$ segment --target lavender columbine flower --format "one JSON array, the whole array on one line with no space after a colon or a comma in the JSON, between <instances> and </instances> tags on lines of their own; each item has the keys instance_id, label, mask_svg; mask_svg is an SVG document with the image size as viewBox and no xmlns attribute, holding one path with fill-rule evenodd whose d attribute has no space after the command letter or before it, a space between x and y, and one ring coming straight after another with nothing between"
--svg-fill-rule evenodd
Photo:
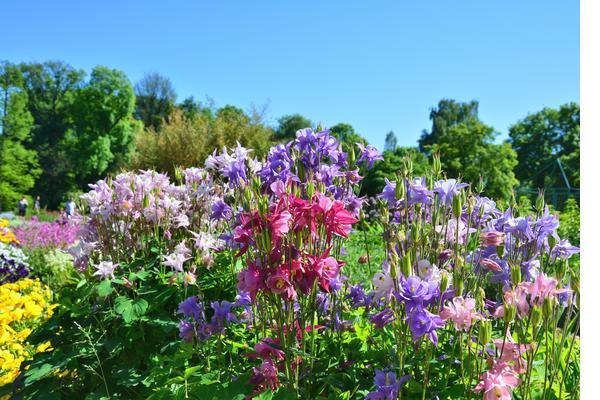
<instances>
[{"instance_id":1,"label":"lavender columbine flower","mask_svg":"<svg viewBox=\"0 0 600 400\"><path fill-rule=\"evenodd\" d=\"M246 183L248 180L246 173L246 167L243 160L234 160L236 161L231 161L222 168L220 172L228 178L230 187L238 187Z\"/></svg>"},{"instance_id":2,"label":"lavender columbine flower","mask_svg":"<svg viewBox=\"0 0 600 400\"><path fill-rule=\"evenodd\" d=\"M435 182L433 191L438 194L441 204L444 204L448 206L452 205L452 201L454 196L458 194L460 189L469 186L465 183L460 183L455 179L449 179L447 180L440 180Z\"/></svg>"},{"instance_id":3,"label":"lavender columbine flower","mask_svg":"<svg viewBox=\"0 0 600 400\"><path fill-rule=\"evenodd\" d=\"M420 177L413 179L413 182L408 185L407 198L408 204L431 204L431 197L433 196L433 192L427 189L426 181L425 177Z\"/></svg>"},{"instance_id":4,"label":"lavender columbine flower","mask_svg":"<svg viewBox=\"0 0 600 400\"><path fill-rule=\"evenodd\" d=\"M390 308L385 308L384 310L374 315L370 318L370 321L374 324L377 329L381 329L388 324L394 321L395 317L393 312Z\"/></svg>"},{"instance_id":5,"label":"lavender columbine flower","mask_svg":"<svg viewBox=\"0 0 600 400\"><path fill-rule=\"evenodd\" d=\"M580 252L579 248L575 246L572 246L568 240L564 239L565 240L560 240L560 242L553 247L552 252L552 257L554 261L556 258L567 259L571 257L571 256Z\"/></svg>"},{"instance_id":6,"label":"lavender columbine flower","mask_svg":"<svg viewBox=\"0 0 600 400\"><path fill-rule=\"evenodd\" d=\"M96 272L92 275L97 276L99 276L104 279L109 278L114 278L114 272L118 264L114 264L110 261L102 261L101 263L95 266L96 270Z\"/></svg>"},{"instance_id":7,"label":"lavender columbine flower","mask_svg":"<svg viewBox=\"0 0 600 400\"><path fill-rule=\"evenodd\" d=\"M409 327L411 331L412 337L415 342L423 336L427 335L432 343L437 347L438 339L436 329L442 328L445 324L445 321L440 317L421 307L414 308L409 316Z\"/></svg>"},{"instance_id":8,"label":"lavender columbine flower","mask_svg":"<svg viewBox=\"0 0 600 400\"><path fill-rule=\"evenodd\" d=\"M400 386L411 378L411 375L405 375L398 380L394 372L387 372L380 370L376 370L374 380L376 390L369 393L365 398L365 400L397 400L400 390Z\"/></svg>"},{"instance_id":9,"label":"lavender columbine flower","mask_svg":"<svg viewBox=\"0 0 600 400\"><path fill-rule=\"evenodd\" d=\"M379 197L383 199L387 202L390 207L393 207L396 203L396 182L390 181L386 178L385 179L385 186L381 194L379 194Z\"/></svg>"},{"instance_id":10,"label":"lavender columbine flower","mask_svg":"<svg viewBox=\"0 0 600 400\"><path fill-rule=\"evenodd\" d=\"M211 324L213 328L213 333L222 332L225 326L228 322L232 322L236 323L239 322L234 313L233 315L232 308L233 304L228 301L223 300L219 303L218 301L211 302L211 308L215 311L211 319Z\"/></svg>"},{"instance_id":11,"label":"lavender columbine flower","mask_svg":"<svg viewBox=\"0 0 600 400\"><path fill-rule=\"evenodd\" d=\"M365 146L361 143L355 143L361 151L361 155L357 161L357 164L364 162L366 168L370 170L373 166L375 161L379 160L383 160L383 157L379 151L374 147L370 145Z\"/></svg>"}]
</instances>

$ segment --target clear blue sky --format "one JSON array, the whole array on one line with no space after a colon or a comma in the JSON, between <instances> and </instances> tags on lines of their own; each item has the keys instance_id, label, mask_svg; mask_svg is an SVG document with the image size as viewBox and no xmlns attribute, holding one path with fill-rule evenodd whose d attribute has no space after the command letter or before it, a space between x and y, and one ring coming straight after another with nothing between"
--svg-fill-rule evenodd
<instances>
[{"instance_id":1,"label":"clear blue sky","mask_svg":"<svg viewBox=\"0 0 600 400\"><path fill-rule=\"evenodd\" d=\"M180 101L191 94L199 101L211 97L218 106L232 104L247 110L251 105L268 105L267 120L274 125L283 114L300 113L326 126L346 121L378 147L382 148L386 132L393 129L402 145L414 145L422 130L430 128L429 111L443 97L464 101L476 99L480 101L480 118L506 137L507 127L532 112L571 101L579 101L579 2L575 0L435 1L180 1L23 1L7 0L1 5L2 35L0 42L0 58L14 62L60 60L87 71L98 64L124 70L134 84L146 72L158 72L172 79Z\"/></svg>"}]
</instances>

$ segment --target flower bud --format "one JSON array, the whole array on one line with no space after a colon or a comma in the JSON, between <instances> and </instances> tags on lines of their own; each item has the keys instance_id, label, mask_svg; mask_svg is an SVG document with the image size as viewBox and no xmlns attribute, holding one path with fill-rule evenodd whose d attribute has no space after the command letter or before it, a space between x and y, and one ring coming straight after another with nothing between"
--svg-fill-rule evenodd
<instances>
[{"instance_id":1,"label":"flower bud","mask_svg":"<svg viewBox=\"0 0 600 400\"><path fill-rule=\"evenodd\" d=\"M540 190L537 197L536 202L536 211L541 214L545 207L544 192L543 190Z\"/></svg>"},{"instance_id":2,"label":"flower bud","mask_svg":"<svg viewBox=\"0 0 600 400\"><path fill-rule=\"evenodd\" d=\"M437 177L441 175L442 171L442 167L441 162L440 155L438 151L433 152L432 167L433 174Z\"/></svg>"},{"instance_id":3,"label":"flower bud","mask_svg":"<svg viewBox=\"0 0 600 400\"><path fill-rule=\"evenodd\" d=\"M478 183L476 189L477 193L479 194L483 192L485 188L485 183L484 179L482 175L480 175Z\"/></svg>"},{"instance_id":4,"label":"flower bud","mask_svg":"<svg viewBox=\"0 0 600 400\"><path fill-rule=\"evenodd\" d=\"M182 182L183 178L183 175L181 167L176 167L174 171L174 175L175 179L179 182Z\"/></svg>"},{"instance_id":5,"label":"flower bud","mask_svg":"<svg viewBox=\"0 0 600 400\"><path fill-rule=\"evenodd\" d=\"M364 254L359 257L358 262L360 264L367 264L369 260L369 258L368 254Z\"/></svg>"}]
</instances>

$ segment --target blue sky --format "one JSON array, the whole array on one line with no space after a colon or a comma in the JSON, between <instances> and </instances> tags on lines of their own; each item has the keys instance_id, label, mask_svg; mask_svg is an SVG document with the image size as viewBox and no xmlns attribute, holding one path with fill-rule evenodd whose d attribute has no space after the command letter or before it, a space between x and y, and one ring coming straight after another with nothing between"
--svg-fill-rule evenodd
<instances>
[{"instance_id":1,"label":"blue sky","mask_svg":"<svg viewBox=\"0 0 600 400\"><path fill-rule=\"evenodd\" d=\"M87 71L99 64L123 70L134 83L147 72L158 72L172 79L180 101L191 94L199 101L211 97L217 106L232 104L244 108L267 106L266 120L273 125L284 114L299 113L327 127L345 121L379 148L383 146L385 134L392 129L402 145L415 145L422 130L430 128L429 111L442 98L453 98L463 101L480 100L480 119L496 128L504 139L509 126L529 113L571 101L579 101L579 2L574 0L487 1L483 0L431 1L186 1L95 1L3 1L0 58L14 62L60 60Z\"/></svg>"}]
</instances>

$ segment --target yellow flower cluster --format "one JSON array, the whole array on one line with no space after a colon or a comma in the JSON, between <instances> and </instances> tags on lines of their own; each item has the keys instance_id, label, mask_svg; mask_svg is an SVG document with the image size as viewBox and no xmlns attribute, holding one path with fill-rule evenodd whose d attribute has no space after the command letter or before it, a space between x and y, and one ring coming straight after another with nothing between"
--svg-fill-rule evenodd
<instances>
[{"instance_id":1,"label":"yellow flower cluster","mask_svg":"<svg viewBox=\"0 0 600 400\"><path fill-rule=\"evenodd\" d=\"M16 282L0 285L0 386L11 383L19 373L21 362L39 352L48 350L50 343L44 343L36 348L28 343L26 339L34 328L51 316L56 305L50 305L51 294L50 289L42 285L39 280L26 278Z\"/></svg>"},{"instance_id":2,"label":"yellow flower cluster","mask_svg":"<svg viewBox=\"0 0 600 400\"><path fill-rule=\"evenodd\" d=\"M0 219L0 242L11 244L9 243L19 244L19 242L16 238L14 234L7 228L8 226L8 220L4 219Z\"/></svg>"}]
</instances>

